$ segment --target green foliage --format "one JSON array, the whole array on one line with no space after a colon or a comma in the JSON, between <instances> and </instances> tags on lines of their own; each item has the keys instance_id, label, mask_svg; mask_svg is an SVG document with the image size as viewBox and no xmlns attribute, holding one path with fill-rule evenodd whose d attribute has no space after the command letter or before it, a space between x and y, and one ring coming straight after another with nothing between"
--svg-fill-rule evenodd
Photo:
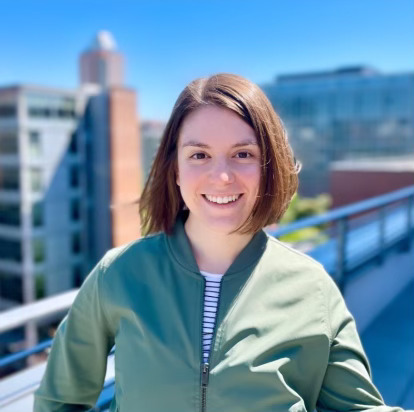
<instances>
[{"instance_id":1,"label":"green foliage","mask_svg":"<svg viewBox=\"0 0 414 412\"><path fill-rule=\"evenodd\" d=\"M327 194L321 194L314 198L304 198L300 197L296 192L293 197L290 205L280 222L282 224L286 224L300 219L325 213L331 205L332 201L331 196Z\"/></svg>"},{"instance_id":2,"label":"green foliage","mask_svg":"<svg viewBox=\"0 0 414 412\"><path fill-rule=\"evenodd\" d=\"M44 276L43 274L39 274L35 276L35 294L36 300L39 299L41 299L45 297L45 281Z\"/></svg>"},{"instance_id":3,"label":"green foliage","mask_svg":"<svg viewBox=\"0 0 414 412\"><path fill-rule=\"evenodd\" d=\"M330 195L326 194L321 194L314 198L302 198L296 192L289 207L280 222L281 225L285 225L292 222L309 217L322 214L328 210L332 203L332 199ZM310 227L298 230L294 232L281 236L280 240L285 242L294 243L310 240L315 244L322 243L327 240L327 236L323 234L323 231L326 227L326 225L320 225L318 226Z\"/></svg>"},{"instance_id":4,"label":"green foliage","mask_svg":"<svg viewBox=\"0 0 414 412\"><path fill-rule=\"evenodd\" d=\"M44 261L45 259L45 250L44 239L42 238L34 238L32 242L32 248L33 258L34 262L39 263Z\"/></svg>"}]
</instances>

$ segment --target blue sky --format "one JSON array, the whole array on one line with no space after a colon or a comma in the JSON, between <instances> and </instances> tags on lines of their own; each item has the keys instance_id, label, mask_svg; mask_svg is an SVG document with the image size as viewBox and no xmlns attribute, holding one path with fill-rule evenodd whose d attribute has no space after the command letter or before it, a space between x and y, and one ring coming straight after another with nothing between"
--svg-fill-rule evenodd
<instances>
[{"instance_id":1,"label":"blue sky","mask_svg":"<svg viewBox=\"0 0 414 412\"><path fill-rule=\"evenodd\" d=\"M272 81L277 74L335 68L345 65L365 64L373 66L386 73L414 71L414 0L291 0L287 1L241 0L189 0L185 1L161 0L144 1L136 0L70 0L1 0L0 86L17 83L29 83L72 88L78 85L78 55L90 44L97 30L105 29L112 32L120 50L127 56L126 84L139 92L139 115L145 119L167 119L176 98L184 86L194 78L220 72L235 72L261 84Z\"/></svg>"}]
</instances>

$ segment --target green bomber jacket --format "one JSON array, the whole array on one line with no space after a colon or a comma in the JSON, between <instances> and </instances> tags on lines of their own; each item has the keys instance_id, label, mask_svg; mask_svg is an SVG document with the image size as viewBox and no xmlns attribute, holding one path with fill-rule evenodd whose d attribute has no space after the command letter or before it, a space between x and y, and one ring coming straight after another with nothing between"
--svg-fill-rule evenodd
<instances>
[{"instance_id":1,"label":"green bomber jacket","mask_svg":"<svg viewBox=\"0 0 414 412\"><path fill-rule=\"evenodd\" d=\"M202 365L202 326L204 283L185 232L183 219L178 219L171 236L161 232L108 251L84 282L68 314L58 327L43 380L35 394L34 412L84 411L94 406L103 386L108 353L115 344L115 395L110 408L111 412L262 412L347 411L396 412L402 409L385 406L379 393L371 381L369 364L361 344L353 318L347 309L340 292L321 264L260 231L241 252L223 277L215 331L208 365Z\"/></svg>"}]
</instances>

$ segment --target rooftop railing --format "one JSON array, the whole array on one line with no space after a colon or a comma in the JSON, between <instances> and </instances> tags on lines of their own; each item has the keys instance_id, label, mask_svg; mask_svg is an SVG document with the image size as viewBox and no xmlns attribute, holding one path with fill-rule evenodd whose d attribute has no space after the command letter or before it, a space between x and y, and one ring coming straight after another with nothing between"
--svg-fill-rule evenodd
<instances>
[{"instance_id":1,"label":"rooftop railing","mask_svg":"<svg viewBox=\"0 0 414 412\"><path fill-rule=\"evenodd\" d=\"M400 190L330 211L321 215L303 219L267 232L273 236L278 237L306 228L324 225L324 231L327 240L318 245L312 246L307 253L323 263L326 269L333 277L341 288L345 286L347 274L375 258L380 264L389 250L397 246L409 249L413 243L414 225L414 185ZM65 293L14 309L0 313L0 333L22 326L31 321L37 320L67 310L71 305L77 293L77 289ZM15 410L6 408L29 394L31 398L41 379L41 373L33 383L33 376L29 385L22 374L20 387L7 392L7 380L14 376L0 380L0 409L7 411ZM51 346L52 338L24 351L3 357L0 361L0 370L19 360L25 359L34 354L42 352ZM94 410L98 411L107 409L113 395L114 373L108 373L102 393ZM108 362L110 369L113 362L113 349L109 356L112 362Z\"/></svg>"},{"instance_id":2,"label":"rooftop railing","mask_svg":"<svg viewBox=\"0 0 414 412\"><path fill-rule=\"evenodd\" d=\"M312 246L308 254L324 264L325 269L330 273L342 291L346 282L346 275L375 258L381 264L387 251L398 245L408 250L412 243L414 219L414 185L383 195L332 210L321 215L303 219L268 232L278 238L286 234L310 227L326 226L325 232L327 240L320 244ZM312 243L312 239L306 241Z\"/></svg>"}]
</instances>

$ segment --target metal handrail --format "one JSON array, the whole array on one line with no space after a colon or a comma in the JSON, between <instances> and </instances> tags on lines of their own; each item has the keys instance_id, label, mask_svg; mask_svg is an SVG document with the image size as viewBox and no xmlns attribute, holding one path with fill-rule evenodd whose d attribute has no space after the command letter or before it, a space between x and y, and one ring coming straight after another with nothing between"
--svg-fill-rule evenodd
<instances>
[{"instance_id":1,"label":"metal handrail","mask_svg":"<svg viewBox=\"0 0 414 412\"><path fill-rule=\"evenodd\" d=\"M36 320L66 311L70 308L77 294L79 289L75 289L64 293L47 298L31 303L26 304L14 309L10 309L0 313L0 333L7 331L26 324L31 321ZM43 351L52 345L53 340L49 339L34 346L26 350L21 351L5 356L0 359L0 368L3 368L20 360L26 359L30 356Z\"/></svg>"},{"instance_id":2,"label":"metal handrail","mask_svg":"<svg viewBox=\"0 0 414 412\"><path fill-rule=\"evenodd\" d=\"M3 368L13 363L43 351L51 346L53 342L53 339L49 339L36 345L29 349L17 352L13 354L4 357L0 359L0 368Z\"/></svg>"},{"instance_id":3,"label":"metal handrail","mask_svg":"<svg viewBox=\"0 0 414 412\"><path fill-rule=\"evenodd\" d=\"M335 221L365 212L373 210L396 202L400 200L414 198L414 185L393 192L375 197L346 206L340 207L320 215L302 219L297 221L280 227L270 232L273 236L281 236L307 227L314 226Z\"/></svg>"},{"instance_id":4,"label":"metal handrail","mask_svg":"<svg viewBox=\"0 0 414 412\"><path fill-rule=\"evenodd\" d=\"M414 205L414 185L390 193L342 207L327 212L321 215L302 219L270 231L268 233L277 237L311 226L316 226L325 223L336 221L388 205L397 201L407 199L409 207L412 209ZM28 304L22 305L17 308L0 312L0 333L4 332L23 325L32 320L36 320L51 315L61 312L70 308L78 292L77 288L72 290ZM410 213L408 215L408 225L413 226L413 220Z\"/></svg>"},{"instance_id":5,"label":"metal handrail","mask_svg":"<svg viewBox=\"0 0 414 412\"><path fill-rule=\"evenodd\" d=\"M39 319L61 312L70 308L77 294L78 289L73 289L69 291L30 303L19 306L19 307L0 312L0 333L7 331L26 324L30 321Z\"/></svg>"},{"instance_id":6,"label":"metal handrail","mask_svg":"<svg viewBox=\"0 0 414 412\"><path fill-rule=\"evenodd\" d=\"M340 289L343 290L345 283L345 275L348 269L347 260L348 256L347 251L348 238L351 231L349 227L352 217L375 210L379 210L379 231L377 252L375 254L380 264L383 259L385 248L385 236L386 206L403 200L407 201L406 230L404 234L406 241L407 249L411 244L411 234L413 227L414 185L386 194L346 206L335 209L321 215L302 219L267 232L273 236L278 237L298 230L328 223L337 223L336 254L336 265L334 277Z\"/></svg>"}]
</instances>

